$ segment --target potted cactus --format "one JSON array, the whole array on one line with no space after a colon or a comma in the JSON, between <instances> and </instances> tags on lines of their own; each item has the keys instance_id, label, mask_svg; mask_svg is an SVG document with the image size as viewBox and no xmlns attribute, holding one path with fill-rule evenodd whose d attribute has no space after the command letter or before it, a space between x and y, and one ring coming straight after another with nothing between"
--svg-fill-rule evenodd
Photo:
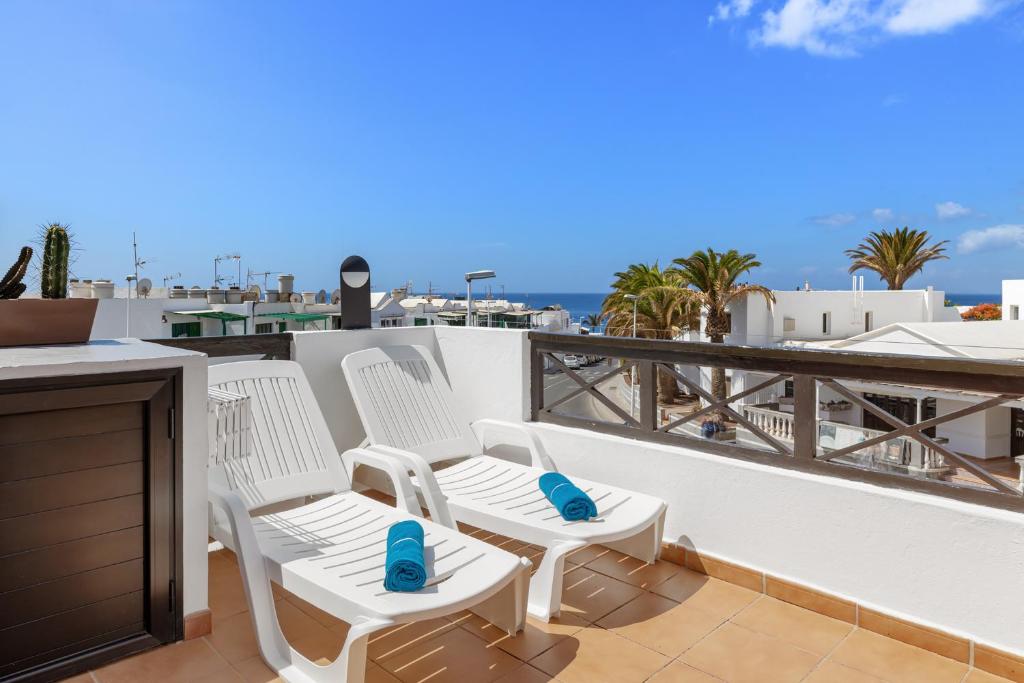
<instances>
[{"instance_id":1,"label":"potted cactus","mask_svg":"<svg viewBox=\"0 0 1024 683\"><path fill-rule=\"evenodd\" d=\"M94 299L68 299L68 264L71 248L66 226L55 223L46 227L43 238L43 254L40 269L40 298L20 298L27 288L22 281L33 253L31 247L23 247L16 262L0 281L0 346L20 346L86 342L89 337L98 302Z\"/></svg>"}]
</instances>

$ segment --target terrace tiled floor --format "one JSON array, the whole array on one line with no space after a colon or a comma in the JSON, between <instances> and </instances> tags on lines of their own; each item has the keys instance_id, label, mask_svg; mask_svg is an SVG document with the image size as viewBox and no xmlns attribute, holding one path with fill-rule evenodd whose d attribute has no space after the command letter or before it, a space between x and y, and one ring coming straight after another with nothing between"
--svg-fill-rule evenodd
<instances>
[{"instance_id":1,"label":"terrace tiled floor","mask_svg":"<svg viewBox=\"0 0 1024 683\"><path fill-rule=\"evenodd\" d=\"M378 634L369 643L368 683L420 682L585 683L704 683L718 681L841 683L915 682L930 683L996 683L1004 680L966 665L667 562L648 566L598 546L577 551L567 567L562 617L548 624L531 620L526 631L514 639L469 612L400 627ZM234 555L218 550L210 555L210 602L214 625L212 635L136 655L71 680L103 683L153 681L206 683L241 682L267 683L278 680L259 657ZM335 658L347 625L275 586L277 611L288 640L309 658ZM541 549L474 530L473 534L520 554L537 557Z\"/></svg>"}]
</instances>

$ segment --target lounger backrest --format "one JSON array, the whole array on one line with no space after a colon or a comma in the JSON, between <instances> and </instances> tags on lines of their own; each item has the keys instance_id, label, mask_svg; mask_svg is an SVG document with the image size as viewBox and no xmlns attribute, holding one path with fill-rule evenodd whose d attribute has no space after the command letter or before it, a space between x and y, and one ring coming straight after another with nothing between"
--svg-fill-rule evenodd
<instances>
[{"instance_id":1,"label":"lounger backrest","mask_svg":"<svg viewBox=\"0 0 1024 683\"><path fill-rule=\"evenodd\" d=\"M263 360L212 365L209 369L209 387L248 397L247 442L240 450L242 454L210 461L210 481L238 492L251 510L275 502L349 489L350 484L323 416L301 366L296 362Z\"/></svg>"},{"instance_id":2,"label":"lounger backrest","mask_svg":"<svg viewBox=\"0 0 1024 683\"><path fill-rule=\"evenodd\" d=\"M448 383L430 352L424 346L393 346L366 350L348 354L342 361L342 367L358 412L370 443L374 445L387 445L417 453L430 462L480 454L481 448L467 422L457 413L455 397Z\"/></svg>"}]
</instances>

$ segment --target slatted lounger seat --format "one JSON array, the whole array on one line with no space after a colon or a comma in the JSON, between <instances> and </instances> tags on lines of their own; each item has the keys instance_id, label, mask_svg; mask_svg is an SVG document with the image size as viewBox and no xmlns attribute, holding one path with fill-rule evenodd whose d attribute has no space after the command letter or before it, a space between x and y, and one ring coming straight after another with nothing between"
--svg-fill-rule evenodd
<instances>
[{"instance_id":1,"label":"slatted lounger seat","mask_svg":"<svg viewBox=\"0 0 1024 683\"><path fill-rule=\"evenodd\" d=\"M548 550L530 583L529 612L544 621L560 612L564 558L570 551L598 542L652 564L659 557L666 504L658 498L574 477L572 481L595 501L599 515L590 521L567 522L540 492L537 481L543 473L556 469L535 435L524 425L486 419L470 424L458 416L452 391L429 351L419 345L369 349L347 355L341 364L370 444L368 449L393 459L405 471L413 471L412 483L423 496L435 520L450 512L455 520L544 547ZM530 451L532 467L483 454L484 431L498 427L506 434L513 434ZM457 459L458 463L433 471L429 465Z\"/></svg>"},{"instance_id":2,"label":"slatted lounger seat","mask_svg":"<svg viewBox=\"0 0 1024 683\"><path fill-rule=\"evenodd\" d=\"M421 515L407 476L375 453L357 450L346 454L350 460L368 463L391 472L399 497L400 510L354 492L301 367L289 361L258 361L211 366L209 371L211 438L209 497L215 509L211 519L211 535L236 552L262 657L286 682L364 681L368 635L392 625L436 617L470 609L514 634L524 626L529 562L439 524L422 519L428 579L426 587L416 592L396 593L383 590L387 530L393 523ZM277 622L270 580L351 625L339 657L329 665L319 666L288 645ZM278 502L319 498L288 510L260 514L260 509Z\"/></svg>"}]
</instances>

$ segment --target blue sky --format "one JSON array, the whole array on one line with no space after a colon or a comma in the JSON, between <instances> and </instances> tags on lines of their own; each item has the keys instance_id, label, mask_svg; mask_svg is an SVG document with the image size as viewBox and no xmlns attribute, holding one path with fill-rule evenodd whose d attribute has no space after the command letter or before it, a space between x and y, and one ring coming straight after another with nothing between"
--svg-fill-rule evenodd
<instances>
[{"instance_id":1,"label":"blue sky","mask_svg":"<svg viewBox=\"0 0 1024 683\"><path fill-rule=\"evenodd\" d=\"M130 234L137 230L147 277L183 272L180 284L210 284L214 255L238 250L245 269L295 272L299 288L332 288L342 258L359 252L371 262L375 290L412 280L416 288L459 289L464 271L492 267L509 291L603 291L616 271L635 261L669 260L707 246L757 252L764 264L755 279L774 287L848 287L843 252L871 229L908 224L951 241L951 257L911 283L961 292L997 292L1000 278L1024 276L1024 4L1002 0L777 0L580 2L50 2L7 0L0 6L0 260L11 261L44 220L71 223L81 246L78 276L122 278L131 268Z\"/></svg>"}]
</instances>

